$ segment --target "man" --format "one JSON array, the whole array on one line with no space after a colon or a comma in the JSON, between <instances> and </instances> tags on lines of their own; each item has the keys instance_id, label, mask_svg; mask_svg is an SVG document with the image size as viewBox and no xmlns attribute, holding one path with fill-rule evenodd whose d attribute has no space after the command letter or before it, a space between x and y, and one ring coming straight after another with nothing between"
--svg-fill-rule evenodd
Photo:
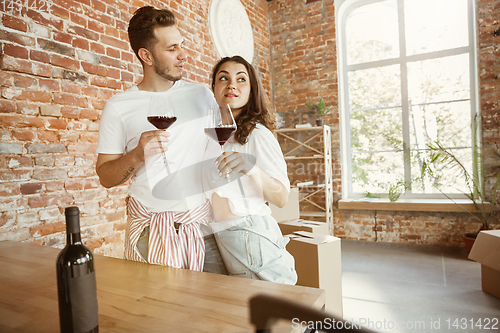
<instances>
[{"instance_id":1,"label":"man","mask_svg":"<svg viewBox=\"0 0 500 333\"><path fill-rule=\"evenodd\" d=\"M127 204L128 219L125 243L125 258L133 260L184 268L209 271L219 273L226 273L212 235L208 231L204 241L200 225L209 221L211 211L201 189L201 162L209 139L204 133L204 119L208 106L214 103L213 95L205 86L181 81L187 54L183 47L184 39L175 25L176 20L172 12L166 9L158 10L148 5L137 10L130 21L128 30L131 46L143 67L143 79L138 85L116 95L108 101L101 117L97 153L96 171L103 186L109 188L119 185L131 179ZM169 98L178 118L167 131L154 129L147 119L149 109L156 98ZM165 168L158 173L159 167Z\"/></svg>"}]
</instances>

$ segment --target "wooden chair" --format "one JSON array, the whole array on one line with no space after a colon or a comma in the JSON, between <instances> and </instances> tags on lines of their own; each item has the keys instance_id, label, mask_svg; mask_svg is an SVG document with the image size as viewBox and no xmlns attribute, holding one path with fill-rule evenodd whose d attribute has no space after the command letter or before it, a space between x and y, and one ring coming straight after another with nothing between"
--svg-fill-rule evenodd
<instances>
[{"instance_id":1,"label":"wooden chair","mask_svg":"<svg viewBox=\"0 0 500 333\"><path fill-rule=\"evenodd\" d=\"M343 320L342 318L337 318L333 315L298 303L267 295L261 294L253 297L250 301L251 321L258 333L270 333L272 325L279 319L287 319L293 322L291 327L297 326L301 323L307 323L311 322L318 323L323 323L321 327L315 326L322 332L355 332L364 333L375 332L365 328L357 327L351 323ZM301 325L303 327L308 325Z\"/></svg>"}]
</instances>

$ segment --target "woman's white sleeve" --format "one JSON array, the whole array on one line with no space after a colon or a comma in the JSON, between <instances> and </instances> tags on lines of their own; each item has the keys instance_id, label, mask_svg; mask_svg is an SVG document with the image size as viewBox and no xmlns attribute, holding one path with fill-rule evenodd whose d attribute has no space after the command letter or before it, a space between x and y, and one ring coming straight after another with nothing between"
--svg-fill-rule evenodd
<instances>
[{"instance_id":1,"label":"woman's white sleeve","mask_svg":"<svg viewBox=\"0 0 500 333\"><path fill-rule=\"evenodd\" d=\"M257 162L257 166L269 176L278 180L286 187L288 192L290 189L290 184L287 173L287 166L278 142L270 130L264 127L259 127L254 130L252 137L253 152Z\"/></svg>"}]
</instances>

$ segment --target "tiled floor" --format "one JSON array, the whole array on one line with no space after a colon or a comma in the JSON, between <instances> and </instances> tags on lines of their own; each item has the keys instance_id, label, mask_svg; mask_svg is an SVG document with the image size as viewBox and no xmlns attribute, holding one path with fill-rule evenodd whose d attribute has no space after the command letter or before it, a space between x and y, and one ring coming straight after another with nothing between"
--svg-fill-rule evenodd
<instances>
[{"instance_id":1,"label":"tiled floor","mask_svg":"<svg viewBox=\"0 0 500 333\"><path fill-rule=\"evenodd\" d=\"M500 300L486 293L481 290L480 264L468 260L464 250L458 249L424 246L350 241L342 241L342 271L344 319L366 326L380 332L500 332ZM489 329L485 329L485 324L489 324Z\"/></svg>"}]
</instances>

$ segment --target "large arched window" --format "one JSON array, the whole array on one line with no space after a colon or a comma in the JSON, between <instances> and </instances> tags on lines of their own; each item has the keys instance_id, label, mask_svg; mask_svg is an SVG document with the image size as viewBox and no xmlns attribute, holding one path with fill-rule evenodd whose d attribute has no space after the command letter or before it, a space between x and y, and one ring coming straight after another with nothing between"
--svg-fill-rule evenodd
<instances>
[{"instance_id":1,"label":"large arched window","mask_svg":"<svg viewBox=\"0 0 500 333\"><path fill-rule=\"evenodd\" d=\"M471 124L478 109L477 93L476 54L474 0L345 0L337 8L338 47L339 53L339 97L341 110L343 195L344 199L360 197L368 193L387 194L390 188L398 184L412 184L401 197L412 198L439 198L445 193L449 196L458 198L465 188L459 177L444 169L439 179L445 186L438 189L428 180L419 180L421 165L427 154L426 147L428 143L437 142L452 150L468 168L472 169L472 146L473 142Z\"/></svg>"}]
</instances>

